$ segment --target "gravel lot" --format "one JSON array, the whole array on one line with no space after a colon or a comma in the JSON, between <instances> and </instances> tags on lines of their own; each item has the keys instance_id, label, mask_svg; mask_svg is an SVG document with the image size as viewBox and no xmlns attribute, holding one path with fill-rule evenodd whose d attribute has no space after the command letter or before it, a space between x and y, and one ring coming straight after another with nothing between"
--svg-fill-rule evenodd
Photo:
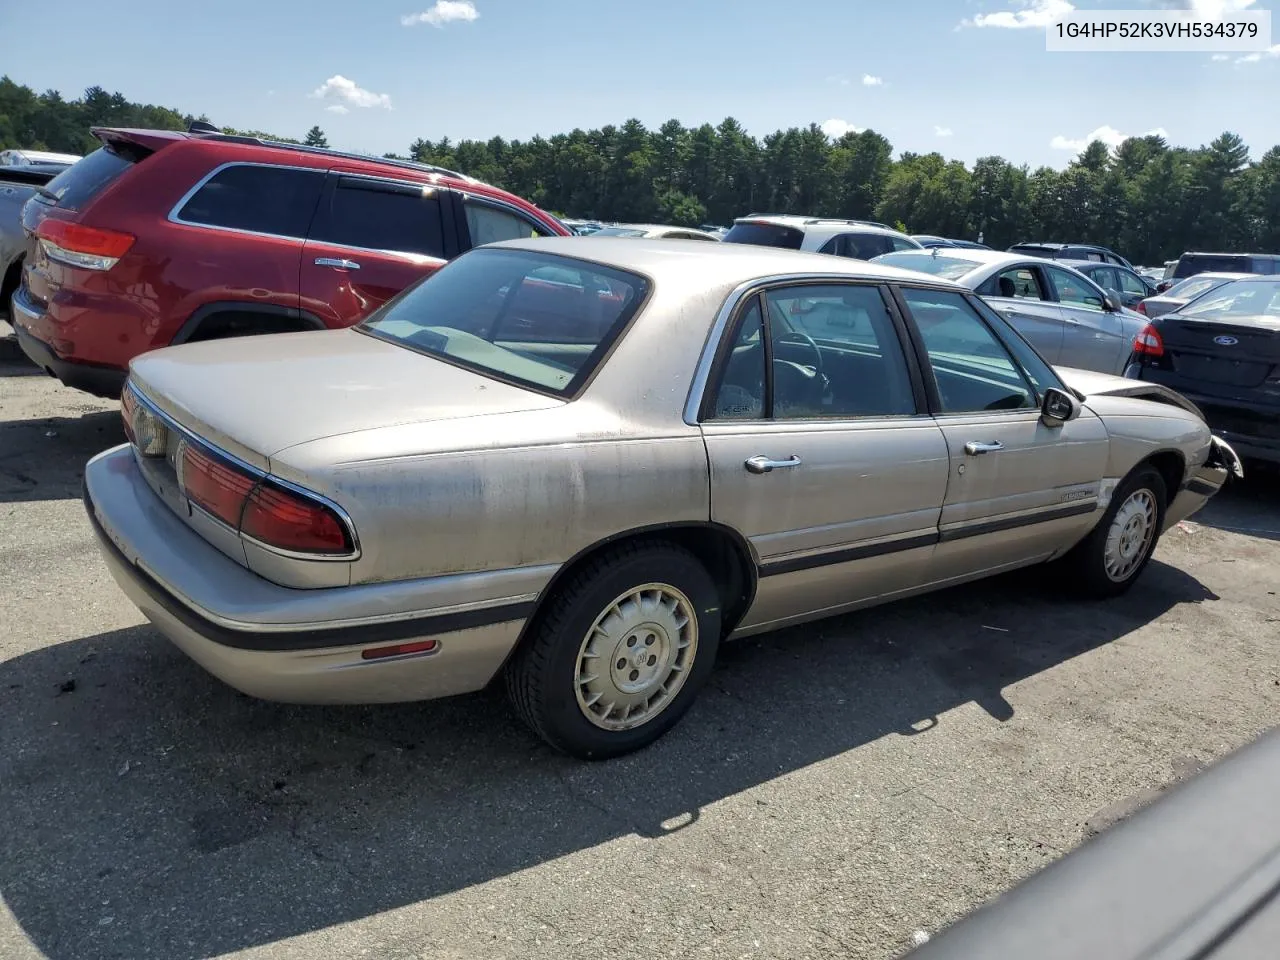
<instances>
[{"instance_id":1,"label":"gravel lot","mask_svg":"<svg viewBox=\"0 0 1280 960\"><path fill-rule=\"evenodd\" d=\"M56 960L341 957L416 958L891 957L1065 852L1157 791L1280 722L1280 478L1261 475L1222 494L1205 512L1168 535L1137 589L1117 602L1087 606L1062 598L1039 576L1023 574L729 646L704 696L676 732L648 752L590 767L550 754L519 726L498 694L378 709L301 708L250 701L210 678L146 625L105 574L78 496L85 458L121 440L116 406L68 390L18 362L0 366L0 957Z\"/></svg>"}]
</instances>

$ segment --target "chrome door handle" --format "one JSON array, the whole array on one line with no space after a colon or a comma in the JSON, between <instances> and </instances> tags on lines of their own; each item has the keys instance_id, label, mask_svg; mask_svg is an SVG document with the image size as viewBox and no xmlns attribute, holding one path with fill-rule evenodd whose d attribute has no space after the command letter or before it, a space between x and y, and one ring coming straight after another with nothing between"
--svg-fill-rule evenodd
<instances>
[{"instance_id":1,"label":"chrome door handle","mask_svg":"<svg viewBox=\"0 0 1280 960\"><path fill-rule=\"evenodd\" d=\"M358 262L347 259L322 257L315 259L314 264L318 266L349 270L359 270L361 265Z\"/></svg>"},{"instance_id":2,"label":"chrome door handle","mask_svg":"<svg viewBox=\"0 0 1280 960\"><path fill-rule=\"evenodd\" d=\"M795 467L801 464L800 457L792 455L788 460L773 460L761 454L747 459L744 463L745 468L750 472L757 474L764 474L776 469Z\"/></svg>"},{"instance_id":3,"label":"chrome door handle","mask_svg":"<svg viewBox=\"0 0 1280 960\"><path fill-rule=\"evenodd\" d=\"M966 454L971 455L978 455L1003 450L1003 445L1000 441L987 442L971 441L966 443L964 449Z\"/></svg>"}]
</instances>

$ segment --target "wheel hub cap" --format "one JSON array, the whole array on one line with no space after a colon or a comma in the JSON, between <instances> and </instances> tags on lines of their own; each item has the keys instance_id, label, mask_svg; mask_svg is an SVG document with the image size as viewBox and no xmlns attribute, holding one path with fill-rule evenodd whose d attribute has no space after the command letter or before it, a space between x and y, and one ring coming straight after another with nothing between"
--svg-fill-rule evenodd
<instances>
[{"instance_id":1,"label":"wheel hub cap","mask_svg":"<svg viewBox=\"0 0 1280 960\"><path fill-rule=\"evenodd\" d=\"M620 596L599 615L584 639L579 652L575 690L580 710L595 726L614 731L633 729L652 719L673 700L685 681L697 647L697 621L690 601L681 591L667 584L645 584Z\"/></svg>"},{"instance_id":2,"label":"wheel hub cap","mask_svg":"<svg viewBox=\"0 0 1280 960\"><path fill-rule=\"evenodd\" d=\"M1123 503L1114 517L1109 530L1104 555L1104 566L1108 577L1117 583L1127 579L1141 562L1150 546L1155 534L1156 506L1154 495L1148 489L1140 489L1131 494Z\"/></svg>"}]
</instances>

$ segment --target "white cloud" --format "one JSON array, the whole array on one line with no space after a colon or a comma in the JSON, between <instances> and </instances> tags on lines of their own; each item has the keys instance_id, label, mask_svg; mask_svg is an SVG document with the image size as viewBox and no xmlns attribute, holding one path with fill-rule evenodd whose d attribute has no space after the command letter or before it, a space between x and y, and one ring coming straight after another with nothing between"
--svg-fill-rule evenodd
<instances>
[{"instance_id":1,"label":"white cloud","mask_svg":"<svg viewBox=\"0 0 1280 960\"><path fill-rule=\"evenodd\" d=\"M935 125L934 130L935 136L945 138L953 135L953 131L951 128L943 126Z\"/></svg>"},{"instance_id":2,"label":"white cloud","mask_svg":"<svg viewBox=\"0 0 1280 960\"><path fill-rule=\"evenodd\" d=\"M1039 28L1047 27L1058 19L1076 10L1074 4L1065 0L1015 0L1019 9L977 15L971 19L962 21L960 26L965 27L1016 29Z\"/></svg>"},{"instance_id":3,"label":"white cloud","mask_svg":"<svg viewBox=\"0 0 1280 960\"><path fill-rule=\"evenodd\" d=\"M881 86L885 83L882 78L868 74L864 74L861 81L862 85L867 86Z\"/></svg>"},{"instance_id":4,"label":"white cloud","mask_svg":"<svg viewBox=\"0 0 1280 960\"><path fill-rule=\"evenodd\" d=\"M1189 10L1199 18L1213 20L1220 19L1224 16L1243 11L1253 6L1256 0L1168 0L1160 5L1168 9Z\"/></svg>"},{"instance_id":5,"label":"white cloud","mask_svg":"<svg viewBox=\"0 0 1280 960\"><path fill-rule=\"evenodd\" d=\"M347 107L341 104L331 104L325 108L326 111L337 114L346 114L350 111Z\"/></svg>"},{"instance_id":6,"label":"white cloud","mask_svg":"<svg viewBox=\"0 0 1280 960\"><path fill-rule=\"evenodd\" d=\"M402 25L407 26L426 24L439 28L450 22L472 22L479 18L479 13L471 0L439 0L428 9L419 13L406 15L400 17Z\"/></svg>"},{"instance_id":7,"label":"white cloud","mask_svg":"<svg viewBox=\"0 0 1280 960\"><path fill-rule=\"evenodd\" d=\"M310 97L329 101L331 105L326 108L336 113L345 112L347 107L371 108L376 106L391 110L391 100L389 94L380 94L361 88L353 81L340 75L334 75L326 80L322 85L310 94ZM344 107L341 111L331 109L335 106Z\"/></svg>"},{"instance_id":8,"label":"white cloud","mask_svg":"<svg viewBox=\"0 0 1280 960\"><path fill-rule=\"evenodd\" d=\"M833 118L823 122L820 126L821 130L829 137L833 139L838 139L846 133L858 133L863 132L864 128L856 126L842 119L837 118Z\"/></svg>"},{"instance_id":9,"label":"white cloud","mask_svg":"<svg viewBox=\"0 0 1280 960\"><path fill-rule=\"evenodd\" d=\"M1169 133L1164 128L1157 128L1136 134L1125 134L1108 125L1104 125L1075 140L1058 134L1050 142L1051 148L1059 150L1069 150L1075 153L1082 151L1095 140L1100 141L1110 148L1114 149L1131 137L1149 136L1153 135L1168 139Z\"/></svg>"},{"instance_id":10,"label":"white cloud","mask_svg":"<svg viewBox=\"0 0 1280 960\"><path fill-rule=\"evenodd\" d=\"M1274 44L1265 51L1253 52L1237 58L1236 63L1251 63L1258 62L1265 58L1270 59L1280 58L1280 44Z\"/></svg>"}]
</instances>

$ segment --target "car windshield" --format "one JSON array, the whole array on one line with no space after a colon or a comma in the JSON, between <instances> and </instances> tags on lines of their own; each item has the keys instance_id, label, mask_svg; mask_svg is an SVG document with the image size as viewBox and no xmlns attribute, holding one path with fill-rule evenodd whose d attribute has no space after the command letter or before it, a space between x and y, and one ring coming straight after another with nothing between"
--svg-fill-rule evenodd
<instances>
[{"instance_id":1,"label":"car windshield","mask_svg":"<svg viewBox=\"0 0 1280 960\"><path fill-rule=\"evenodd\" d=\"M1164 296L1177 299L1191 300L1199 296L1207 291L1228 281L1218 278L1193 277L1176 284L1167 290Z\"/></svg>"},{"instance_id":2,"label":"car windshield","mask_svg":"<svg viewBox=\"0 0 1280 960\"><path fill-rule=\"evenodd\" d=\"M594 231L593 236L644 237L646 233L644 229L617 227L605 227Z\"/></svg>"},{"instance_id":3,"label":"car windshield","mask_svg":"<svg viewBox=\"0 0 1280 960\"><path fill-rule=\"evenodd\" d=\"M874 258L874 262L933 275L952 280L957 280L971 272L979 266L978 262L954 256L949 250L946 255L934 256L928 253L912 252L901 252L885 254Z\"/></svg>"},{"instance_id":4,"label":"car windshield","mask_svg":"<svg viewBox=\"0 0 1280 960\"><path fill-rule=\"evenodd\" d=\"M1236 280L1225 284L1179 311L1180 316L1204 319L1216 319L1230 317L1263 317L1280 320L1280 280Z\"/></svg>"},{"instance_id":5,"label":"car windshield","mask_svg":"<svg viewBox=\"0 0 1280 960\"><path fill-rule=\"evenodd\" d=\"M518 250L480 248L456 259L387 304L357 329L399 345L509 382L565 397L574 394L589 377L644 299L649 284L643 277L570 258Z\"/></svg>"}]
</instances>

